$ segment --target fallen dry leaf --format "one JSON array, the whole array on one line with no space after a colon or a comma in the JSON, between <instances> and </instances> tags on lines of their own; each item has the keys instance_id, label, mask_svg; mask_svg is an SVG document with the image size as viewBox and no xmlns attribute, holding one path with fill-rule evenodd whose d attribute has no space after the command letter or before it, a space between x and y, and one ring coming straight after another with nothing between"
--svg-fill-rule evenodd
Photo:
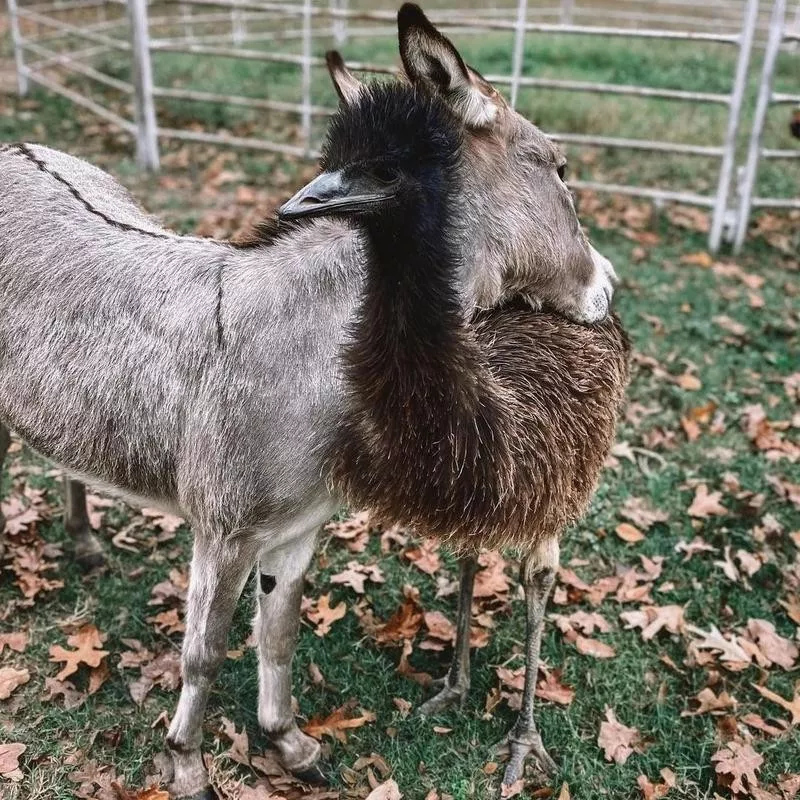
<instances>
[{"instance_id":1,"label":"fallen dry leaf","mask_svg":"<svg viewBox=\"0 0 800 800\"><path fill-rule=\"evenodd\" d=\"M664 783L654 784L643 774L638 776L637 780L637 784L642 792L643 800L658 800L666 796L670 789L675 787L677 781L674 772L668 768L664 768L659 771Z\"/></svg>"},{"instance_id":2,"label":"fallen dry leaf","mask_svg":"<svg viewBox=\"0 0 800 800\"><path fill-rule=\"evenodd\" d=\"M654 524L658 522L666 522L669 518L669 513L664 511L652 508L647 500L639 497L630 497L625 502L619 512L622 517L628 520L641 529L646 531Z\"/></svg>"},{"instance_id":3,"label":"fallen dry leaf","mask_svg":"<svg viewBox=\"0 0 800 800\"><path fill-rule=\"evenodd\" d=\"M19 743L0 743L0 776L15 782L21 781L23 777L22 771L19 767L19 758L27 749L26 745Z\"/></svg>"},{"instance_id":4,"label":"fallen dry leaf","mask_svg":"<svg viewBox=\"0 0 800 800\"><path fill-rule=\"evenodd\" d=\"M710 516L719 516L726 515L729 511L720 503L721 493L717 491L709 492L706 484L702 483L696 487L695 496L691 505L687 510L689 516L702 519L708 518Z\"/></svg>"},{"instance_id":5,"label":"fallen dry leaf","mask_svg":"<svg viewBox=\"0 0 800 800\"><path fill-rule=\"evenodd\" d=\"M570 705L575 697L575 690L567 685L561 682L561 670L551 670L545 673L545 677L537 683L535 693L537 697L565 706Z\"/></svg>"},{"instance_id":6,"label":"fallen dry leaf","mask_svg":"<svg viewBox=\"0 0 800 800\"><path fill-rule=\"evenodd\" d=\"M609 645L603 642L578 635L575 640L575 646L579 653L603 659L612 658L616 656L616 651Z\"/></svg>"},{"instance_id":7,"label":"fallen dry leaf","mask_svg":"<svg viewBox=\"0 0 800 800\"><path fill-rule=\"evenodd\" d=\"M751 640L757 644L760 652L767 661L761 665L767 667L774 663L786 670L791 670L800 653L798 647L791 641L777 634L774 624L767 620L757 619L749 619L747 626L747 633Z\"/></svg>"},{"instance_id":8,"label":"fallen dry leaf","mask_svg":"<svg viewBox=\"0 0 800 800\"><path fill-rule=\"evenodd\" d=\"M364 594L365 590L365 582L368 580L374 583L385 583L385 578L380 568L377 564L362 564L357 561L349 561L346 569L339 573L332 575L330 579L331 583L344 585L350 587L358 594Z\"/></svg>"},{"instance_id":9,"label":"fallen dry leaf","mask_svg":"<svg viewBox=\"0 0 800 800\"><path fill-rule=\"evenodd\" d=\"M735 711L738 704L736 700L725 691L721 691L718 697L711 688L706 687L699 692L695 698L699 705L695 710L691 711L685 710L681 712L681 716L696 716L708 713L720 713L731 710Z\"/></svg>"},{"instance_id":10,"label":"fallen dry leaf","mask_svg":"<svg viewBox=\"0 0 800 800\"><path fill-rule=\"evenodd\" d=\"M362 714L355 716L350 716L356 704L354 701L349 701L325 717L314 716L303 728L303 732L319 740L325 735L335 738L342 743L346 742L346 730L357 728L375 721L376 717L373 712L362 709Z\"/></svg>"},{"instance_id":11,"label":"fallen dry leaf","mask_svg":"<svg viewBox=\"0 0 800 800\"><path fill-rule=\"evenodd\" d=\"M400 800L403 796L400 791L398 784L392 779L390 779L377 786L367 795L366 800Z\"/></svg>"},{"instance_id":12,"label":"fallen dry leaf","mask_svg":"<svg viewBox=\"0 0 800 800\"><path fill-rule=\"evenodd\" d=\"M622 523L615 528L615 532L618 537L624 541L630 543L636 543L644 540L645 536L640 530L630 523Z\"/></svg>"},{"instance_id":13,"label":"fallen dry leaf","mask_svg":"<svg viewBox=\"0 0 800 800\"><path fill-rule=\"evenodd\" d=\"M626 624L626 628L630 629L638 627L642 627L642 638L646 641L655 637L660 631L664 629L673 634L683 633L685 625L684 620L684 608L678 605L656 606L643 606L637 611L620 612L620 617Z\"/></svg>"},{"instance_id":14,"label":"fallen dry leaf","mask_svg":"<svg viewBox=\"0 0 800 800\"><path fill-rule=\"evenodd\" d=\"M800 682L795 686L795 693L792 700L787 700L763 686L752 684L755 689L763 696L790 712L792 716L791 723L792 726L800 724Z\"/></svg>"},{"instance_id":15,"label":"fallen dry leaf","mask_svg":"<svg viewBox=\"0 0 800 800\"><path fill-rule=\"evenodd\" d=\"M441 561L439 553L439 542L432 539L423 539L419 547L406 551L405 557L424 573L433 576L441 567Z\"/></svg>"},{"instance_id":16,"label":"fallen dry leaf","mask_svg":"<svg viewBox=\"0 0 800 800\"><path fill-rule=\"evenodd\" d=\"M347 608L346 603L342 601L338 604L334 606L330 606L330 594L328 593L320 597L311 609L306 612L307 617L316 627L314 631L318 637L324 637L329 633L334 622L341 619L345 616Z\"/></svg>"},{"instance_id":17,"label":"fallen dry leaf","mask_svg":"<svg viewBox=\"0 0 800 800\"><path fill-rule=\"evenodd\" d=\"M15 632L0 634L0 654L1 656L6 645L10 650L21 653L25 651L29 642L29 636L25 631Z\"/></svg>"},{"instance_id":18,"label":"fallen dry leaf","mask_svg":"<svg viewBox=\"0 0 800 800\"><path fill-rule=\"evenodd\" d=\"M67 650L58 644L50 647L50 661L54 662L65 661L64 666L56 676L56 680L61 681L78 670L82 664L95 668L100 666L100 662L110 653L101 649L105 637L101 635L94 625L89 624L81 627L78 631L67 638L67 643L76 650Z\"/></svg>"},{"instance_id":19,"label":"fallen dry leaf","mask_svg":"<svg viewBox=\"0 0 800 800\"><path fill-rule=\"evenodd\" d=\"M30 678L30 672L26 669L18 669L11 667L0 667L0 700L4 700L10 697L13 692L20 686L28 682Z\"/></svg>"},{"instance_id":20,"label":"fallen dry leaf","mask_svg":"<svg viewBox=\"0 0 800 800\"><path fill-rule=\"evenodd\" d=\"M613 709L605 707L606 721L601 723L597 743L604 752L606 760L615 762L623 765L634 751L641 752L640 745L640 735L638 729L624 725L617 720Z\"/></svg>"},{"instance_id":21,"label":"fallen dry leaf","mask_svg":"<svg viewBox=\"0 0 800 800\"><path fill-rule=\"evenodd\" d=\"M749 794L751 790L758 786L756 772L763 763L764 759L747 744L735 740L728 743L711 757L711 761L715 764L715 771L719 785L729 789L734 793Z\"/></svg>"}]
</instances>

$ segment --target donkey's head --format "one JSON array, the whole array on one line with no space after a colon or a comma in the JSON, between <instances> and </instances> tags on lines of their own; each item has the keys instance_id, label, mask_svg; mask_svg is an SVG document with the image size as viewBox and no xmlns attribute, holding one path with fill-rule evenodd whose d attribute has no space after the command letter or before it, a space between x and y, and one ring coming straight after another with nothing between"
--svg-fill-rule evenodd
<instances>
[{"instance_id":1,"label":"donkey's head","mask_svg":"<svg viewBox=\"0 0 800 800\"><path fill-rule=\"evenodd\" d=\"M465 289L474 307L493 307L509 295L522 294L538 305L545 305L579 322L598 322L608 314L616 278L612 265L589 244L579 225L571 194L564 182L566 160L559 150L538 128L513 110L482 76L466 65L454 45L433 26L418 6L405 3L398 14L400 53L408 80L419 89L443 98L464 127L464 145L460 162L462 184L466 195L463 207L470 218L462 221L470 271L465 277ZM344 103L353 103L363 87L335 58L328 63L336 89Z\"/></svg>"}]
</instances>

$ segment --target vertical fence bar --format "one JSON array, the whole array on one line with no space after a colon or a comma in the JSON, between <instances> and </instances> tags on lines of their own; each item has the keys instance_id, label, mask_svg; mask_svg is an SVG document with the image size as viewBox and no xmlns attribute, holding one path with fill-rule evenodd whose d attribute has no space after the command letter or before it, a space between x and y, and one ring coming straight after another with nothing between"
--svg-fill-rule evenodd
<instances>
[{"instance_id":1,"label":"vertical fence bar","mask_svg":"<svg viewBox=\"0 0 800 800\"><path fill-rule=\"evenodd\" d=\"M734 246L734 252L738 253L742 246L747 232L752 205L752 199L761 151L761 143L764 125L772 93L772 84L777 57L783 40L786 6L786 0L774 0L758 95L746 162L742 177Z\"/></svg>"},{"instance_id":2,"label":"vertical fence bar","mask_svg":"<svg viewBox=\"0 0 800 800\"><path fill-rule=\"evenodd\" d=\"M19 18L17 12L17 4L16 0L8 0L8 9L11 33L14 50L18 90L21 96L27 95L29 88L29 83L25 69L22 42L22 38L19 25Z\"/></svg>"},{"instance_id":3,"label":"vertical fence bar","mask_svg":"<svg viewBox=\"0 0 800 800\"><path fill-rule=\"evenodd\" d=\"M560 24L565 25L571 25L573 22L574 0L561 0L560 11Z\"/></svg>"},{"instance_id":4,"label":"vertical fence bar","mask_svg":"<svg viewBox=\"0 0 800 800\"><path fill-rule=\"evenodd\" d=\"M246 31L246 25L242 10L234 7L231 12L231 29L232 43L236 46L241 45L245 39ZM234 6L238 5L238 0L233 0Z\"/></svg>"},{"instance_id":5,"label":"vertical fence bar","mask_svg":"<svg viewBox=\"0 0 800 800\"><path fill-rule=\"evenodd\" d=\"M334 41L337 47L346 44L348 35L348 22L346 16L333 16L332 25ZM329 0L329 6L332 11L346 11L348 8L348 0Z\"/></svg>"},{"instance_id":6,"label":"vertical fence bar","mask_svg":"<svg viewBox=\"0 0 800 800\"><path fill-rule=\"evenodd\" d=\"M301 121L301 135L303 148L308 156L311 150L311 125L312 121L311 110L311 94L312 72L311 60L312 52L312 17L313 11L312 0L304 0L303 6L302 39L302 58L301 88L302 96Z\"/></svg>"},{"instance_id":7,"label":"vertical fence bar","mask_svg":"<svg viewBox=\"0 0 800 800\"><path fill-rule=\"evenodd\" d=\"M141 167L154 171L159 170L159 157L155 108L153 96L153 83L148 24L147 0L128 0L127 5L130 19L131 31L133 82L135 87L134 98L135 119L137 130L137 161Z\"/></svg>"},{"instance_id":8,"label":"vertical fence bar","mask_svg":"<svg viewBox=\"0 0 800 800\"><path fill-rule=\"evenodd\" d=\"M527 0L519 0L517 10L511 79L510 96L511 107L515 108L517 102L524 57L524 48L526 35L526 31L525 27L527 19Z\"/></svg>"},{"instance_id":9,"label":"vertical fence bar","mask_svg":"<svg viewBox=\"0 0 800 800\"><path fill-rule=\"evenodd\" d=\"M748 0L743 17L734 83L731 95L727 128L720 168L720 172L709 237L709 248L712 253L716 253L720 246L726 225L730 218L728 209L729 195L735 169L737 134L746 87L753 42L758 19L759 0ZM735 218L731 227L731 233L735 227Z\"/></svg>"}]
</instances>

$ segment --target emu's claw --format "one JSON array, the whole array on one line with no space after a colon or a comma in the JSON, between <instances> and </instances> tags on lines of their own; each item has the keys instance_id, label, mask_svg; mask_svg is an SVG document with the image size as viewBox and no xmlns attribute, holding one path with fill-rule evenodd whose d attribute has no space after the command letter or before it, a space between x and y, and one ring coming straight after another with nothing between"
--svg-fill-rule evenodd
<instances>
[{"instance_id":1,"label":"emu's claw","mask_svg":"<svg viewBox=\"0 0 800 800\"><path fill-rule=\"evenodd\" d=\"M423 716L432 716L442 712L455 705L463 707L467 699L469 686L461 684L452 686L444 680L441 690L437 694L430 698L418 709L418 713Z\"/></svg>"},{"instance_id":2,"label":"emu's claw","mask_svg":"<svg viewBox=\"0 0 800 800\"><path fill-rule=\"evenodd\" d=\"M540 734L535 729L523 734L511 733L504 744L509 752L509 760L505 770L502 787L510 787L524 775L524 764L528 755L533 754L540 768L549 778L557 772L557 766L544 747Z\"/></svg>"}]
</instances>

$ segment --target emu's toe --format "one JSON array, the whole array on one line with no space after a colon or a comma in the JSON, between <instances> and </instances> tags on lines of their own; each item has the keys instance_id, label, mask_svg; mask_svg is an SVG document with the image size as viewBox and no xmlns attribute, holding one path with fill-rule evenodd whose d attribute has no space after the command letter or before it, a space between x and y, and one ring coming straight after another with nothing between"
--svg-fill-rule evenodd
<instances>
[{"instance_id":1,"label":"emu's toe","mask_svg":"<svg viewBox=\"0 0 800 800\"><path fill-rule=\"evenodd\" d=\"M452 686L445 680L443 683L443 688L437 694L430 698L418 709L418 713L423 716L432 716L440 713L456 705L462 708L466 701L468 694L469 685L459 684Z\"/></svg>"},{"instance_id":2,"label":"emu's toe","mask_svg":"<svg viewBox=\"0 0 800 800\"><path fill-rule=\"evenodd\" d=\"M525 761L528 755L533 755L537 762L538 767L549 777L553 776L557 771L557 766L545 749L538 731L534 730L524 735L510 735L506 743L509 753L509 759L503 778L502 787L512 787L524 774Z\"/></svg>"}]
</instances>

